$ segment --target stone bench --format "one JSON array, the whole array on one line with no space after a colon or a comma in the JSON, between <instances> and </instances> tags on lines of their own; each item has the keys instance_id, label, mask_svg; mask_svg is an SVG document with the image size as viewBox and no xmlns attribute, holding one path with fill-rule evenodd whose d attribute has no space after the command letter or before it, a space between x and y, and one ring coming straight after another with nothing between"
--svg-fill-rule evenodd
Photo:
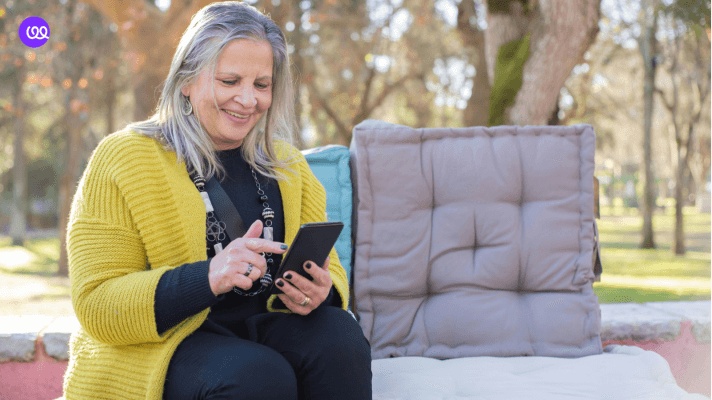
<instances>
[{"instance_id":1,"label":"stone bench","mask_svg":"<svg viewBox=\"0 0 712 400\"><path fill-rule=\"evenodd\" d=\"M679 386L691 393L699 393L710 396L710 301L676 302L601 304L601 338L604 345L618 344L631 345L656 352L666 359ZM62 375L67 365L69 335L80 326L75 317L55 317L39 315L0 316L0 389L0 399L39 399L54 398L62 395Z\"/></svg>"},{"instance_id":2,"label":"stone bench","mask_svg":"<svg viewBox=\"0 0 712 400\"><path fill-rule=\"evenodd\" d=\"M516 197L497 202L512 216L512 207L532 206L539 211L545 202L551 211L563 206L537 196L548 192L549 176L560 176L568 183L555 190L579 214L550 212L528 213L528 224L546 221L562 233L559 217L567 216L569 233L577 230L582 241L571 251L579 256L570 263L545 263L546 254L528 254L539 266L529 276L546 276L552 279L513 286L519 273L517 262L482 270L493 276L507 268L510 273L489 286L469 281L469 286L492 288L487 297L516 296L520 301L511 301L496 309L500 318L480 309L466 314L456 306L463 317L470 316L470 324L458 330L440 330L438 335L419 338L443 346L466 344L512 345L516 342L502 336L512 312L520 312L523 320L518 340L528 346L493 351L427 358L417 351L403 351L399 357L374 357L374 400L410 399L519 398L555 400L574 397L670 399L691 400L704 397L686 392L710 394L710 302L653 303L598 305L590 283L598 273L590 254L595 253L593 216L587 206L594 202L592 186L594 138L589 126L551 128L434 129L416 130L367 120L357 128L350 158L348 148L322 148L304 152L309 163L327 191L327 218L344 222L346 226L335 248L354 286L352 308L360 317L361 326L372 335L374 310L394 318L404 307L374 308L368 296L369 268L380 266L369 262L369 247L388 240L372 240L373 188L413 185L407 196L387 196L380 205L390 205L395 201L408 198L410 208L390 207L384 215L405 217L404 210L422 211L435 198L434 185L425 178L451 179L453 171L478 171L466 177L483 193L515 186L521 188ZM54 321L35 317L17 317L0 322L0 357L8 360L0 365L0 398L53 398L61 396L61 375L47 372L66 369L66 338L76 327L76 321L63 320L50 327ZM408 317L381 323L378 336L372 339L372 347L412 343L412 338L402 337ZM500 244L482 233L499 232L500 219L486 219L490 224L479 227L479 242L468 239L474 247ZM402 268L427 265L421 258L393 265L381 277L406 276ZM451 148L460 158L447 157L435 152L436 140L467 140ZM487 305L463 292L459 307ZM417 228L431 226L433 219L422 217L435 207L418 214ZM554 253L549 241L541 241L528 246ZM479 206L493 202L479 197L467 200L466 204ZM579 266L571 284L563 275L572 274L571 265ZM479 208L480 223L494 213ZM395 300L412 299L413 292L404 292ZM456 342L446 336L457 332L464 341ZM564 349L558 352L533 351L535 340L537 349ZM573 191L578 202L571 202L564 193ZM539 188L539 195L530 191L523 197L524 188ZM534 305L529 301L543 293L543 300ZM3 339L12 350L4 356ZM388 185L367 178L389 179ZM461 321L451 314L447 324ZM387 342L389 333L402 338ZM545 265L555 265L562 271L551 271ZM413 319L409 332L419 327ZM492 185L505 179L507 185ZM557 243L567 242L559 235ZM447 314L447 306L438 309ZM360 170L356 161L363 160Z\"/></svg>"}]
</instances>

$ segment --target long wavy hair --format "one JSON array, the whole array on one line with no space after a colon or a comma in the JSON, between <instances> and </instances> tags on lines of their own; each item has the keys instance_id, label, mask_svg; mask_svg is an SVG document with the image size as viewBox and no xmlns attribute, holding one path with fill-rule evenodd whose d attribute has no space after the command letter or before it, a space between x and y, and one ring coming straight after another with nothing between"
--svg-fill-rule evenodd
<instances>
[{"instance_id":1,"label":"long wavy hair","mask_svg":"<svg viewBox=\"0 0 712 400\"><path fill-rule=\"evenodd\" d=\"M196 172L208 179L214 175L220 176L224 174L224 170L216 154L217 149L195 114L184 115L182 110L188 100L181 92L182 87L192 83L204 69L211 71L212 90L216 108L218 107L215 97L215 76L217 61L221 53L230 42L237 39L248 39L270 43L273 56L273 73L272 102L270 107L244 139L240 149L245 159L258 173L280 181L286 178L276 168L291 169L287 166L296 161L293 157L278 159L273 142L280 139L291 146L297 129L294 107L294 91L285 36L279 27L270 19L248 4L235 1L227 1L209 4L194 15L189 26L183 34L173 58L169 73L165 81L155 114L145 121L129 124L127 128L158 140L168 149L177 153L178 162L185 161L190 172Z\"/></svg>"}]
</instances>

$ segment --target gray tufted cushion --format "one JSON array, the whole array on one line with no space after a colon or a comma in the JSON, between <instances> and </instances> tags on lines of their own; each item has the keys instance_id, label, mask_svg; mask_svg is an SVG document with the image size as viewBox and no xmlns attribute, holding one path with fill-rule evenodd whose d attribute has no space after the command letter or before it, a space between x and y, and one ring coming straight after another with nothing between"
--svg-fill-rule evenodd
<instances>
[{"instance_id":1,"label":"gray tufted cushion","mask_svg":"<svg viewBox=\"0 0 712 400\"><path fill-rule=\"evenodd\" d=\"M370 120L356 126L351 147L355 191L356 249L354 269L355 306L363 329L371 344L373 359L395 356L420 356L446 358L486 355L497 356L529 355L575 357L601 353L599 305L592 289L594 131L588 124L565 127L512 127L444 129L417 129Z\"/></svg>"}]
</instances>

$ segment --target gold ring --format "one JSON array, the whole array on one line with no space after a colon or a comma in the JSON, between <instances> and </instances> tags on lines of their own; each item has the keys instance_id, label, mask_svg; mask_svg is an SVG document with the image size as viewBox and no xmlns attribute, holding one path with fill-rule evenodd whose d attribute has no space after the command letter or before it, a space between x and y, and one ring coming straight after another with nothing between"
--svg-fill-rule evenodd
<instances>
[{"instance_id":1,"label":"gold ring","mask_svg":"<svg viewBox=\"0 0 712 400\"><path fill-rule=\"evenodd\" d=\"M307 306L309 304L310 300L311 299L307 296L306 296L303 302L300 303L300 306Z\"/></svg>"}]
</instances>

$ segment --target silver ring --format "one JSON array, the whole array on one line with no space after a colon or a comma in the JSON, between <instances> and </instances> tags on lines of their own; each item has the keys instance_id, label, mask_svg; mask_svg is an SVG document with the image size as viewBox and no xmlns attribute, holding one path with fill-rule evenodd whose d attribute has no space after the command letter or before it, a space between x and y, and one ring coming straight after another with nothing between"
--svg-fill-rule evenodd
<instances>
[{"instance_id":1,"label":"silver ring","mask_svg":"<svg viewBox=\"0 0 712 400\"><path fill-rule=\"evenodd\" d=\"M310 302L310 298L307 296L306 295L304 301L300 303L300 306L307 306L309 303Z\"/></svg>"},{"instance_id":2,"label":"silver ring","mask_svg":"<svg viewBox=\"0 0 712 400\"><path fill-rule=\"evenodd\" d=\"M254 267L251 263L248 263L248 267L246 271L244 273L245 276L249 277L249 276L252 271Z\"/></svg>"}]
</instances>

